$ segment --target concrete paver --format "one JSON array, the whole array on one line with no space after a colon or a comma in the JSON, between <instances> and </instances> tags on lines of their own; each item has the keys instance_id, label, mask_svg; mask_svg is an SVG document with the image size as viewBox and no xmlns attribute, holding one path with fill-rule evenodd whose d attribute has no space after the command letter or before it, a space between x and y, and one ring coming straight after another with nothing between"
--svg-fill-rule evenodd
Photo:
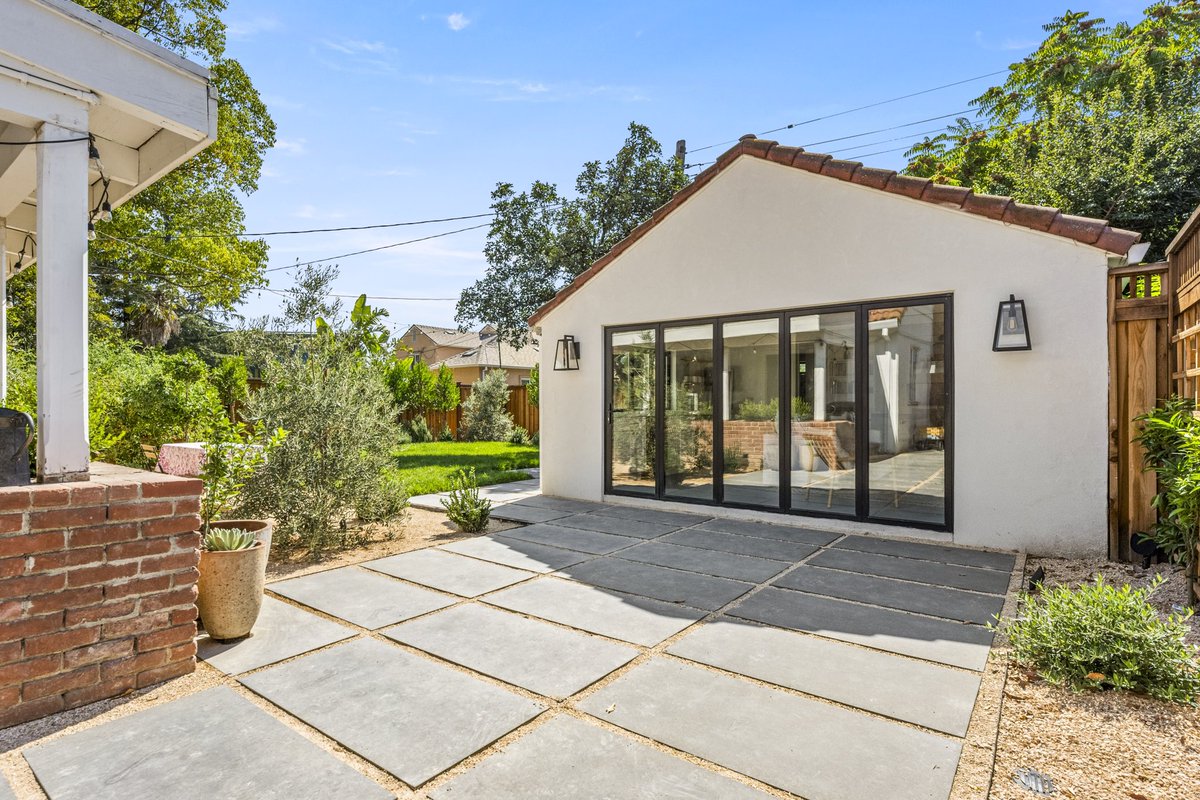
<instances>
[{"instance_id":1,"label":"concrete paver","mask_svg":"<svg viewBox=\"0 0 1200 800\"><path fill-rule=\"evenodd\" d=\"M850 550L828 549L811 559L811 565L951 587L1002 595L1006 593L1009 581L1009 573L994 570L890 556Z\"/></svg>"},{"instance_id":2,"label":"concrete paver","mask_svg":"<svg viewBox=\"0 0 1200 800\"><path fill-rule=\"evenodd\" d=\"M441 550L537 573L548 573L593 557L588 554L501 536L489 536L463 540L439 546Z\"/></svg>"},{"instance_id":3,"label":"concrete paver","mask_svg":"<svg viewBox=\"0 0 1200 800\"><path fill-rule=\"evenodd\" d=\"M218 642L203 634L198 640L198 656L226 674L235 674L251 670L313 650L356 635L356 630L323 618L271 597L263 597L263 605L251 636L234 642Z\"/></svg>"},{"instance_id":4,"label":"concrete paver","mask_svg":"<svg viewBox=\"0 0 1200 800\"><path fill-rule=\"evenodd\" d=\"M363 567L464 597L473 597L514 584L532 577L533 573L458 555L434 548L425 548L363 563Z\"/></svg>"},{"instance_id":5,"label":"concrete paver","mask_svg":"<svg viewBox=\"0 0 1200 800\"><path fill-rule=\"evenodd\" d=\"M591 530L643 539L651 539L679 529L679 525L634 520L621 517L591 513L573 515L555 520L555 525Z\"/></svg>"},{"instance_id":6,"label":"concrete paver","mask_svg":"<svg viewBox=\"0 0 1200 800\"><path fill-rule=\"evenodd\" d=\"M450 598L421 588L410 586L387 576L355 567L343 567L269 584L270 591L339 618L369 629L379 628L447 606L455 602Z\"/></svg>"},{"instance_id":7,"label":"concrete paver","mask_svg":"<svg viewBox=\"0 0 1200 800\"><path fill-rule=\"evenodd\" d=\"M655 541L650 541L619 552L616 557L677 569L750 582L762 582L790 567L790 563L717 551L689 547Z\"/></svg>"},{"instance_id":8,"label":"concrete paver","mask_svg":"<svg viewBox=\"0 0 1200 800\"><path fill-rule=\"evenodd\" d=\"M790 562L801 560L818 551L817 545L695 529L679 531L660 538L662 542L705 549L716 550L744 555Z\"/></svg>"},{"instance_id":9,"label":"concrete paver","mask_svg":"<svg viewBox=\"0 0 1200 800\"><path fill-rule=\"evenodd\" d=\"M967 549L967 548L857 535L848 535L834 546L839 549L848 549L885 555L898 556L965 566L979 567L1009 572L1013 569L1015 562L1014 554Z\"/></svg>"},{"instance_id":10,"label":"concrete paver","mask_svg":"<svg viewBox=\"0 0 1200 800\"><path fill-rule=\"evenodd\" d=\"M543 523L525 526L504 531L505 537L574 550L594 555L607 554L638 543L639 539L594 531L559 526L551 523Z\"/></svg>"},{"instance_id":11,"label":"concrete paver","mask_svg":"<svg viewBox=\"0 0 1200 800\"><path fill-rule=\"evenodd\" d=\"M711 611L718 609L753 588L752 584L608 557L602 557L566 568L562 573L582 583Z\"/></svg>"},{"instance_id":12,"label":"concrete paver","mask_svg":"<svg viewBox=\"0 0 1200 800\"><path fill-rule=\"evenodd\" d=\"M697 530L707 530L814 545L825 546L836 540L840 535L831 532L785 525L779 525L761 522L723 518L714 518L698 526Z\"/></svg>"}]
</instances>

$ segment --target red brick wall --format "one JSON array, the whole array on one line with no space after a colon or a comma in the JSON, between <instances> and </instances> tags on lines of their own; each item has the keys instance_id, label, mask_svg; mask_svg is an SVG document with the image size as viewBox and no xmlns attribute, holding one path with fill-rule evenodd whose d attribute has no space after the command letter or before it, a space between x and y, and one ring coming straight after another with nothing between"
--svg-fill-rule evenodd
<instances>
[{"instance_id":1,"label":"red brick wall","mask_svg":"<svg viewBox=\"0 0 1200 800\"><path fill-rule=\"evenodd\" d=\"M196 600L200 481L97 464L90 481L0 488L0 728L24 722L191 672L195 669Z\"/></svg>"}]
</instances>

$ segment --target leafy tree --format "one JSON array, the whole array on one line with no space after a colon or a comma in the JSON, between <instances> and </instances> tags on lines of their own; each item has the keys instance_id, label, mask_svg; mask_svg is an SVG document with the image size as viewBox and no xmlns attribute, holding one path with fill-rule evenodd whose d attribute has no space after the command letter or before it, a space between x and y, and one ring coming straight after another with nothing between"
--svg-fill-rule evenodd
<instances>
[{"instance_id":1,"label":"leafy tree","mask_svg":"<svg viewBox=\"0 0 1200 800\"><path fill-rule=\"evenodd\" d=\"M511 183L499 183L492 193L492 208L496 212L484 251L489 266L484 276L461 294L455 318L463 329L480 322L494 325L502 339L518 347L527 341L527 318L565 284L584 271L687 184L688 179L678 159L663 157L661 146L645 125L630 123L627 138L615 157L606 162L588 161L575 181L576 196L567 198L552 184L536 180L529 190L518 192Z\"/></svg>"},{"instance_id":2,"label":"leafy tree","mask_svg":"<svg viewBox=\"0 0 1200 800\"><path fill-rule=\"evenodd\" d=\"M227 409L230 420L237 421L237 407L249 398L248 370L244 359L240 356L225 356L213 369L210 379L217 391L222 404Z\"/></svg>"},{"instance_id":3,"label":"leafy tree","mask_svg":"<svg viewBox=\"0 0 1200 800\"><path fill-rule=\"evenodd\" d=\"M489 370L472 385L472 392L463 404L463 414L460 430L462 438L467 441L508 441L514 426L512 417L507 410L508 398L508 390L505 370Z\"/></svg>"},{"instance_id":4,"label":"leafy tree","mask_svg":"<svg viewBox=\"0 0 1200 800\"><path fill-rule=\"evenodd\" d=\"M986 193L1011 195L1024 202L1060 207L1071 213L1109 219L1114 225L1142 232L1155 245L1151 255L1159 255L1200 199L1200 1L1171 0L1150 5L1140 23L1109 26L1083 12L1068 12L1044 26L1047 37L1032 55L1011 66L1005 84L991 88L973 102L979 110L976 120L961 118L944 133L916 144L909 152L908 173Z\"/></svg>"},{"instance_id":5,"label":"leafy tree","mask_svg":"<svg viewBox=\"0 0 1200 800\"><path fill-rule=\"evenodd\" d=\"M435 378L430 405L430 409L445 412L449 412L458 406L461 400L461 393L453 372L450 368L443 364L439 367Z\"/></svg>"},{"instance_id":6,"label":"leafy tree","mask_svg":"<svg viewBox=\"0 0 1200 800\"><path fill-rule=\"evenodd\" d=\"M220 16L227 6L225 0L83 0L81 5L172 50L206 64L219 97L218 138L214 144L119 208L111 222L97 224L98 239L90 244L90 259L101 304L126 334L149 344L163 344L179 331L184 316L233 309L249 286L262 282L268 247L263 240L244 240L235 235L246 231L240 196L256 190L264 154L274 144L275 126L261 98L239 62L225 56L225 26ZM204 239L175 235L195 232L227 234Z\"/></svg>"},{"instance_id":7,"label":"leafy tree","mask_svg":"<svg viewBox=\"0 0 1200 800\"><path fill-rule=\"evenodd\" d=\"M385 382L391 390L396 407L400 412L424 413L431 410L450 411L459 404L460 393L451 369L443 365L435 373L425 362L409 357L402 359L394 359L385 366L383 372Z\"/></svg>"},{"instance_id":8,"label":"leafy tree","mask_svg":"<svg viewBox=\"0 0 1200 800\"><path fill-rule=\"evenodd\" d=\"M535 363L530 373L529 382L527 385L527 395L529 403L535 407L538 407L540 402L540 364Z\"/></svg>"}]
</instances>

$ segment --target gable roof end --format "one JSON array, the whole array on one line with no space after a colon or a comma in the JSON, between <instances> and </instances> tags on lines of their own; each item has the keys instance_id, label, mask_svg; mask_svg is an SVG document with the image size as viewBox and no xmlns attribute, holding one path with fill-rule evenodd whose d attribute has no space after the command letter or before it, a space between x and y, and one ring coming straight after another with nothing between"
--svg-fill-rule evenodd
<instances>
[{"instance_id":1,"label":"gable roof end","mask_svg":"<svg viewBox=\"0 0 1200 800\"><path fill-rule=\"evenodd\" d=\"M1059 209L1022 204L1008 197L976 194L968 188L935 183L928 179L903 175L894 171L867 167L858 162L836 159L829 155L809 152L799 147L786 146L747 134L734 146L719 156L713 165L703 171L619 243L561 290L529 318L530 326L537 323L684 202L741 156L749 156L875 189L959 210L1012 225L1024 227L1069 239L1110 253L1125 254L1142 236L1138 233L1111 227L1107 221L1063 214Z\"/></svg>"}]
</instances>

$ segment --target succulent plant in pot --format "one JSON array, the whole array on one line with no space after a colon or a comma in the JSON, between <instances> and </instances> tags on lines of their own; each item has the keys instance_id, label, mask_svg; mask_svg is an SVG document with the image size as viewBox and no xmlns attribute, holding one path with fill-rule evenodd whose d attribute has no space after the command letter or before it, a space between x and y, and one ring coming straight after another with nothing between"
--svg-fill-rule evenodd
<instances>
[{"instance_id":1,"label":"succulent plant in pot","mask_svg":"<svg viewBox=\"0 0 1200 800\"><path fill-rule=\"evenodd\" d=\"M225 640L241 638L250 633L260 613L271 541L272 526L269 520L237 520L217 519L235 507L245 482L265 461L270 450L282 442L287 433L281 430L267 436L253 427L243 430L224 418L214 421L212 434L206 446L206 461L200 476L205 484L201 502L202 536L197 605L204 628L212 639Z\"/></svg>"}]
</instances>

